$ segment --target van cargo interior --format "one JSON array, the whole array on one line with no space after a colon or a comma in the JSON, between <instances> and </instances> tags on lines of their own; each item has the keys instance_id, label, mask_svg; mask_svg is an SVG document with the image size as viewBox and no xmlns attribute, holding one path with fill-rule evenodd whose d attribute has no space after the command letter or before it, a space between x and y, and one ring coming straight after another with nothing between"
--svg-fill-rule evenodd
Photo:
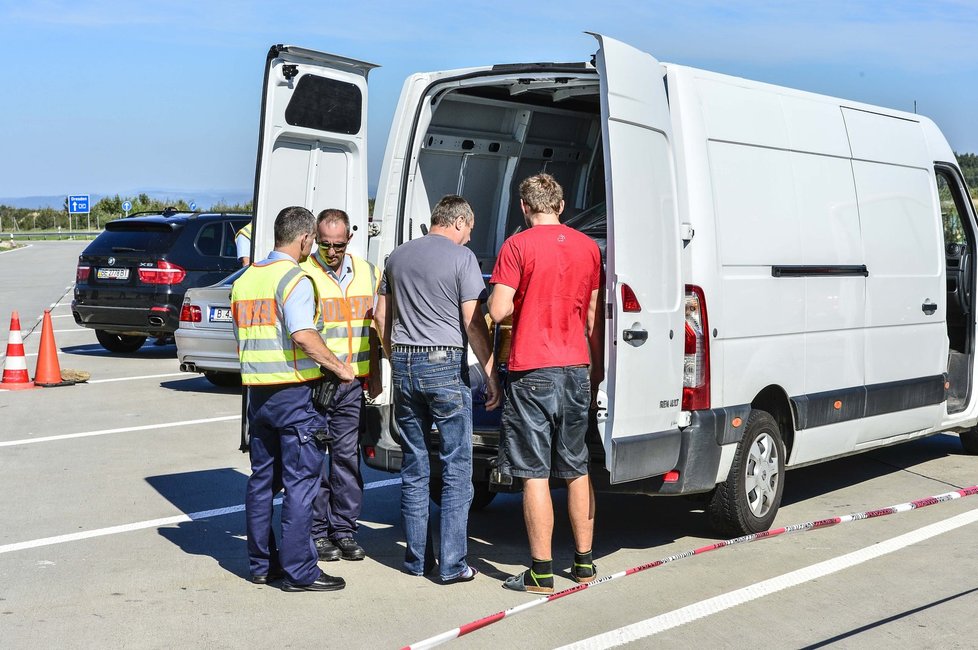
<instances>
[{"instance_id":1,"label":"van cargo interior","mask_svg":"<svg viewBox=\"0 0 978 650\"><path fill-rule=\"evenodd\" d=\"M415 226L428 222L431 209L445 194L458 194L470 201L476 216L476 226L469 246L477 256L484 274L491 273L496 254L505 239L525 225L519 205L518 184L526 177L545 171L560 181L565 193L564 222L580 223L578 215L603 203L605 189L597 76L591 75L582 78L514 79L492 85L469 86L435 95L435 106L427 125L419 124L420 144L413 196L408 197L403 215ZM600 232L603 247L604 227Z\"/></svg>"},{"instance_id":2,"label":"van cargo interior","mask_svg":"<svg viewBox=\"0 0 978 650\"><path fill-rule=\"evenodd\" d=\"M477 220L469 247L476 254L485 277L491 274L498 251L505 239L525 227L519 200L519 184L523 179L543 171L555 177L564 189L565 208L561 221L593 237L604 255L606 237L605 180L601 133L599 83L595 73L577 78L522 79L460 88L434 94L433 109L426 124L418 123L415 144L418 160L412 191L406 197L400 231L420 236L420 225L428 223L432 208L445 194L459 194L470 202ZM480 408L482 378L473 375L475 444L498 445L500 410L487 413ZM494 333L497 351L508 349L508 327ZM595 424L591 426L592 455L603 455Z\"/></svg>"}]
</instances>

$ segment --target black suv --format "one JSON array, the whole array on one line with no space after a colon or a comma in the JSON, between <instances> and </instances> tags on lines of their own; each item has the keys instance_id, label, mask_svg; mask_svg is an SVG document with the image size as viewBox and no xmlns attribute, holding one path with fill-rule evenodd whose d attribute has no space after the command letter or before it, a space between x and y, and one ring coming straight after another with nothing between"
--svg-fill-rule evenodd
<instances>
[{"instance_id":1,"label":"black suv","mask_svg":"<svg viewBox=\"0 0 978 650\"><path fill-rule=\"evenodd\" d=\"M139 348L149 336L168 337L177 329L183 299L186 289L214 284L239 268L234 240L236 232L251 220L251 215L222 213L187 213L168 208L161 212L141 213L107 223L104 230L79 257L72 310L76 324L95 329L98 342L111 352L132 352Z\"/></svg>"}]
</instances>

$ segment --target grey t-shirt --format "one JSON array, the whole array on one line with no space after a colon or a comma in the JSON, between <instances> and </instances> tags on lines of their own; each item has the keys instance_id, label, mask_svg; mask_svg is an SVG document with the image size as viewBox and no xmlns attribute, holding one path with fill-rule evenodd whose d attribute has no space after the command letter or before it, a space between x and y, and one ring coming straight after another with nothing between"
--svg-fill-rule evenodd
<instances>
[{"instance_id":1,"label":"grey t-shirt","mask_svg":"<svg viewBox=\"0 0 978 650\"><path fill-rule=\"evenodd\" d=\"M433 233L403 244L395 249L388 258L379 291L380 295L390 295L392 304L392 343L404 345L465 347L468 343L463 331L460 304L470 300L486 300L486 286L475 255L466 247L457 245L446 237Z\"/></svg>"}]
</instances>

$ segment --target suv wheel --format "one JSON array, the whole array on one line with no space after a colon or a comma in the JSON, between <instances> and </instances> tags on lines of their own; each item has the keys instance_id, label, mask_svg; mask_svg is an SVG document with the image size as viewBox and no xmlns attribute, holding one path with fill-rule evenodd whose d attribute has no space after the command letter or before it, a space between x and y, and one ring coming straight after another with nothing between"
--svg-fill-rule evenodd
<instances>
[{"instance_id":1,"label":"suv wheel","mask_svg":"<svg viewBox=\"0 0 978 650\"><path fill-rule=\"evenodd\" d=\"M98 342L108 351L118 353L130 353L139 349L146 340L146 336L120 334L97 329L95 332Z\"/></svg>"}]
</instances>

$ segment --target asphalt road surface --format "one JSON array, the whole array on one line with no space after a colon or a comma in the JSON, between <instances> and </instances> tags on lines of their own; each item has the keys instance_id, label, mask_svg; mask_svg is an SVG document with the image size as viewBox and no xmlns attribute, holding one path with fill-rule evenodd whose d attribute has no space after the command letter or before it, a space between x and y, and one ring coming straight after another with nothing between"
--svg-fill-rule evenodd
<instances>
[{"instance_id":1,"label":"asphalt road surface","mask_svg":"<svg viewBox=\"0 0 978 650\"><path fill-rule=\"evenodd\" d=\"M347 589L330 593L289 593L248 582L242 501L249 463L238 447L240 398L234 390L214 388L203 377L179 372L174 346L146 346L131 355L110 354L70 318L70 287L83 242L44 242L0 255L0 319L5 337L10 311L20 311L30 370L36 360L42 310L51 304L61 367L90 371L88 384L0 394L0 648L94 647L164 648L197 647L396 648L436 636L470 622L527 603L540 603L451 642L450 646L472 648L632 647L751 648L974 648L978 642L977 495L908 512L730 546L610 580L547 602L500 588L503 579L524 567L528 556L519 495L503 495L470 518L469 559L482 572L473 582L448 586L400 572L404 541L399 524L398 477L367 470L365 508L358 538L368 554L366 561L323 563L324 571L347 579ZM944 435L790 472L776 527L866 511L978 484L978 458L963 454L956 435ZM606 576L716 542L697 503L688 499L598 495L595 550L600 576ZM558 590L573 587L568 572L573 553L561 490L556 490L555 566Z\"/></svg>"}]
</instances>

